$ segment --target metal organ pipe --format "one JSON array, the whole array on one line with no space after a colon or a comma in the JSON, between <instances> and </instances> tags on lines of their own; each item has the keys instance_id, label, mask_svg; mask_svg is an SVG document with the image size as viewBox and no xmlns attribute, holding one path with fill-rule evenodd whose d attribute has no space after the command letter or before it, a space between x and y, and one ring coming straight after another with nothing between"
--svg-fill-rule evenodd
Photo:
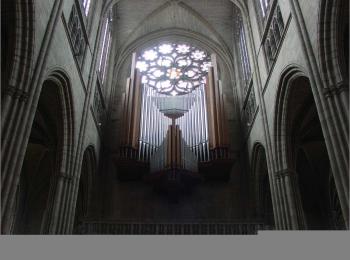
<instances>
[{"instance_id":1,"label":"metal organ pipe","mask_svg":"<svg viewBox=\"0 0 350 260\"><path fill-rule=\"evenodd\" d=\"M162 144L166 136L167 129L169 124L171 123L169 119L162 114L159 110L159 107L164 103L164 99L160 99L161 95L152 88L143 83L142 100L142 113L140 125L139 154L139 159L143 161L147 161L151 158L149 157L156 152Z\"/></svg>"},{"instance_id":2,"label":"metal organ pipe","mask_svg":"<svg viewBox=\"0 0 350 260\"><path fill-rule=\"evenodd\" d=\"M183 138L186 144L192 151L195 154L199 161L209 161L209 153L207 127L206 105L205 100L204 85L202 85L190 93L183 97L184 107L189 110L181 117L176 120L176 124L181 128Z\"/></svg>"},{"instance_id":3,"label":"metal organ pipe","mask_svg":"<svg viewBox=\"0 0 350 260\"><path fill-rule=\"evenodd\" d=\"M199 161L209 161L208 124L205 91L204 83L192 92L186 95L176 97L177 106L187 111L183 116L175 120L175 124L179 126L184 144L191 150L181 148L180 152L184 155L191 151ZM166 108L169 102L164 94L160 94L154 89L146 84L143 84L141 93L142 97L141 105L142 111L140 126L139 153L139 159L142 161L148 161L155 152L160 155L159 160L166 160L157 152L163 145L166 138L169 125L171 125L171 120L160 111L160 108ZM188 163L186 158L182 158L183 163Z\"/></svg>"}]
</instances>

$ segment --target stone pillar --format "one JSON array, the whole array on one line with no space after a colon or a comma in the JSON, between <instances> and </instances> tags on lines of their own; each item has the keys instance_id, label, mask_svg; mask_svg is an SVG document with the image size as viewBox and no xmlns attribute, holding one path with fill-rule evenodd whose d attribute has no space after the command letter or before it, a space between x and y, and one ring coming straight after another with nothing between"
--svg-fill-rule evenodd
<instances>
[{"instance_id":1,"label":"stone pillar","mask_svg":"<svg viewBox=\"0 0 350 260\"><path fill-rule=\"evenodd\" d=\"M348 156L349 152L348 131L348 112L349 108L348 88L346 85L338 87L332 87L332 91L328 92L328 87L321 76L319 68L308 32L299 2L301 0L289 0L292 14L295 21L298 33L302 46L302 50L305 56L307 64L307 68L310 72L310 82L313 93L325 140L332 170L336 184L336 186L343 214L347 228L349 228L349 160ZM335 93L339 92L340 94L335 95L331 93ZM333 95L332 100L329 99Z\"/></svg>"},{"instance_id":2,"label":"stone pillar","mask_svg":"<svg viewBox=\"0 0 350 260\"><path fill-rule=\"evenodd\" d=\"M279 196L281 199L282 205L279 205L280 214L282 218L279 228L288 230L290 229L294 230L306 228L304 215L301 202L299 189L297 179L297 173L290 169L284 169L276 173L276 181L279 185Z\"/></svg>"},{"instance_id":3,"label":"stone pillar","mask_svg":"<svg viewBox=\"0 0 350 260\"><path fill-rule=\"evenodd\" d=\"M334 130L336 136L338 136L341 145L334 147L334 158L331 162L332 169L332 173L334 178L338 195L340 202L345 223L348 228L349 212L349 171L348 173L349 165L349 149L348 142L349 144L348 127L348 117L349 113L348 104L348 98L343 96L345 95L348 96L348 87L342 85L342 88L335 87L329 88L324 91L324 95L326 99L332 113L332 116L329 121L332 121L331 126ZM331 150L328 155L331 157Z\"/></svg>"},{"instance_id":4,"label":"stone pillar","mask_svg":"<svg viewBox=\"0 0 350 260\"><path fill-rule=\"evenodd\" d=\"M79 190L80 176L76 176L73 181L71 186L71 190L70 194L68 210L66 217L67 217L67 224L63 232L67 234L71 234L73 230L74 226L74 222L76 209L76 206ZM79 173L80 175L81 173L81 164L80 162Z\"/></svg>"},{"instance_id":5,"label":"stone pillar","mask_svg":"<svg viewBox=\"0 0 350 260\"><path fill-rule=\"evenodd\" d=\"M31 128L30 127L33 122L37 103L39 99L45 71L45 66L48 56L47 54L50 48L52 40L52 36L61 15L64 0L56 0L53 6L43 41L40 47L39 54L34 67L33 77L30 79L23 89L19 89L17 85L15 88L15 96L12 103L11 97L6 98L6 102L4 108L6 110L1 112L7 121L3 126L2 139L3 141L1 145L2 153L1 161L2 165L1 172L2 177L1 184L2 188L1 205L1 214L2 218L1 227L1 233L6 234L11 233L11 217L13 210L16 191L20 175L26 149L29 138Z\"/></svg>"},{"instance_id":6,"label":"stone pillar","mask_svg":"<svg viewBox=\"0 0 350 260\"><path fill-rule=\"evenodd\" d=\"M67 193L72 181L72 177L68 175L65 173L61 173L58 177L56 188L55 197L53 201L53 206L50 223L49 230L48 232L51 234L61 234L61 226L66 222L64 214L64 209L67 203L67 198L69 198L68 194Z\"/></svg>"}]
</instances>

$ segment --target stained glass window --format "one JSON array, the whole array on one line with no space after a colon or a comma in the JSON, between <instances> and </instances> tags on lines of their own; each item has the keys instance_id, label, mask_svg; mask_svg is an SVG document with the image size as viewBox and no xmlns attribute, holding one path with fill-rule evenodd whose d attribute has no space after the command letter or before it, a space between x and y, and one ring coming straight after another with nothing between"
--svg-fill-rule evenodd
<instances>
[{"instance_id":1,"label":"stained glass window","mask_svg":"<svg viewBox=\"0 0 350 260\"><path fill-rule=\"evenodd\" d=\"M153 87L158 93L176 96L190 93L195 89L205 82L205 77L211 64L210 57L206 52L195 47L184 43L162 43L144 51L138 58L136 67L139 69L142 74L142 83Z\"/></svg>"}]
</instances>

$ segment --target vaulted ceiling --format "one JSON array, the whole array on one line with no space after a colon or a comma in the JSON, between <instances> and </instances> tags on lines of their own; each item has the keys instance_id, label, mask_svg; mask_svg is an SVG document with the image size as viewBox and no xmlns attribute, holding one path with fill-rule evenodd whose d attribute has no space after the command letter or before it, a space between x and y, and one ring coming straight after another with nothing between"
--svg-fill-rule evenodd
<instances>
[{"instance_id":1,"label":"vaulted ceiling","mask_svg":"<svg viewBox=\"0 0 350 260\"><path fill-rule=\"evenodd\" d=\"M131 43L142 37L154 32L172 28L180 29L189 32L193 32L204 36L225 48L231 50L233 45L234 4L229 0L184 0L180 1L176 0L119 0L114 7L114 37L116 44L117 53L122 52Z\"/></svg>"}]
</instances>

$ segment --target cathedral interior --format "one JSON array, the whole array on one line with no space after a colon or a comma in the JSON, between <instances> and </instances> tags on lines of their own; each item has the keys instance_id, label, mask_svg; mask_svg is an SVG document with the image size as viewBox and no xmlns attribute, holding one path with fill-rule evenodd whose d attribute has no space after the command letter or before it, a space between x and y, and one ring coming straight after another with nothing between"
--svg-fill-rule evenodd
<instances>
[{"instance_id":1,"label":"cathedral interior","mask_svg":"<svg viewBox=\"0 0 350 260\"><path fill-rule=\"evenodd\" d=\"M187 234L256 234L261 230L349 230L349 0L171 0L3 0L1 7L1 234L153 234L164 235Z\"/></svg>"}]
</instances>

